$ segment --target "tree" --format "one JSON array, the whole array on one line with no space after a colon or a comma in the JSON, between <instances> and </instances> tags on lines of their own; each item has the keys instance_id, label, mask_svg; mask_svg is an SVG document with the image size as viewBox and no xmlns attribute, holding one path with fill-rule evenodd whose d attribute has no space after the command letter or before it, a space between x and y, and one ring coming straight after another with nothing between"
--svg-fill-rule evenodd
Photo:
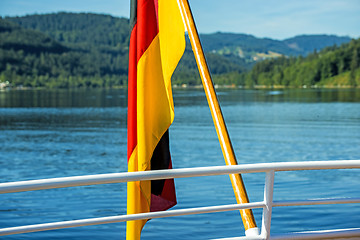
<instances>
[{"instance_id":1,"label":"tree","mask_svg":"<svg viewBox=\"0 0 360 240\"><path fill-rule=\"evenodd\" d=\"M349 81L351 86L355 87L357 86L356 75L356 70L359 66L359 57L358 50L355 46L354 48L352 58L350 69L350 77Z\"/></svg>"}]
</instances>

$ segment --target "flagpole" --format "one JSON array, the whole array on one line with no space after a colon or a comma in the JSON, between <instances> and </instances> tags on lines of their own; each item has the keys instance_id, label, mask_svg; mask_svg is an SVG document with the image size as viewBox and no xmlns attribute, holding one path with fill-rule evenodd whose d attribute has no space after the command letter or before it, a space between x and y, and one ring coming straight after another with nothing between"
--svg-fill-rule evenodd
<instances>
[{"instance_id":1,"label":"flagpole","mask_svg":"<svg viewBox=\"0 0 360 240\"><path fill-rule=\"evenodd\" d=\"M185 26L186 26L198 67L209 106L220 143L226 164L229 165L237 165L237 161L234 152L220 107L217 98L213 83L201 44L199 37L191 11L188 0L178 0L179 5ZM237 203L247 203L249 202L245 187L242 178L240 174L231 174L230 177ZM251 209L240 210L246 234L247 235L258 235L258 229Z\"/></svg>"}]
</instances>

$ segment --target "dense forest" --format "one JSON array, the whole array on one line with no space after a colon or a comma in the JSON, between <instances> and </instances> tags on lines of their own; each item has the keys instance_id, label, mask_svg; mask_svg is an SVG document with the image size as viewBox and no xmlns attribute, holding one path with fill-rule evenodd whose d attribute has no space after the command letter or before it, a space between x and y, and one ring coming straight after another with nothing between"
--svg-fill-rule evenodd
<instances>
[{"instance_id":1,"label":"dense forest","mask_svg":"<svg viewBox=\"0 0 360 240\"><path fill-rule=\"evenodd\" d=\"M129 19L115 18L108 15L60 13L59 14L37 15L4 19L0 19L0 80L9 81L15 86L60 88L79 87L104 87L125 86L127 83L128 61L129 29ZM200 84L200 79L198 75L195 61L191 49L188 47L174 77L174 84ZM216 76L231 72L242 72L248 69L243 59L235 59L235 61L228 57L208 53L208 60Z\"/></svg>"},{"instance_id":2,"label":"dense forest","mask_svg":"<svg viewBox=\"0 0 360 240\"><path fill-rule=\"evenodd\" d=\"M360 86L360 39L356 40L352 40L349 44L344 44L339 47L334 46L325 48L319 52L315 51L306 57L281 57L274 59L270 59L259 62L255 65L249 73L242 75L241 84L249 86L261 86L274 87L278 86L291 87L312 87L316 86L339 87L353 87Z\"/></svg>"},{"instance_id":3,"label":"dense forest","mask_svg":"<svg viewBox=\"0 0 360 240\"><path fill-rule=\"evenodd\" d=\"M12 86L59 88L96 87L114 87L127 86L129 31L129 20L124 18L118 18L106 15L83 13L58 13L56 14L32 15L21 17L8 17L4 19L0 18L0 82L9 81ZM358 41L352 41L350 45L336 46L350 41L350 38L324 35L310 36L300 36L282 41L269 39L260 39L250 35L225 33L214 33L201 35L208 62L216 84L223 85L232 85L255 86L260 85L273 86L278 85L291 86L313 85L342 73L343 78L350 77L355 79L359 71L350 69L358 68L358 60L353 60L354 52L358 45ZM191 48L188 42L185 52L173 76L173 85L197 85L201 83ZM335 64L338 70L331 70L331 74L327 74L321 70L319 74L314 77L315 66L326 70L327 62L325 55L336 55L336 59L344 58ZM298 72L298 68L307 73L311 78L304 74L300 76L287 73L292 72ZM305 57L310 50L321 49L327 46L332 46L325 50L313 53ZM309 65L313 68L308 71L299 66ZM356 80L352 80L348 83L353 86L358 84ZM306 62L318 59L319 63L311 64Z\"/></svg>"},{"instance_id":4,"label":"dense forest","mask_svg":"<svg viewBox=\"0 0 360 240\"><path fill-rule=\"evenodd\" d=\"M11 21L2 19L0 23L0 59L0 78L11 81L14 86L19 85L37 87L61 88L76 87L109 87L126 85L127 77L128 52L127 48L128 28L128 20L109 16L101 16L93 14L52 14L28 16L23 18L15 18ZM108 32L108 25L118 29L115 33Z\"/></svg>"}]
</instances>

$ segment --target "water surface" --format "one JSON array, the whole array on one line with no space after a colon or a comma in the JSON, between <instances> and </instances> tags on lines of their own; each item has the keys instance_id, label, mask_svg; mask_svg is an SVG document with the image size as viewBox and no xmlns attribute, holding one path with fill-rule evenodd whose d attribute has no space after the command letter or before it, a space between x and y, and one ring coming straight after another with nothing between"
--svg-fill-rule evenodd
<instances>
[{"instance_id":1,"label":"water surface","mask_svg":"<svg viewBox=\"0 0 360 240\"><path fill-rule=\"evenodd\" d=\"M83 90L61 91L37 90L0 92L0 182L104 173L121 172L126 171L126 89L112 90ZM331 90L318 89L273 91L265 90L218 90L218 96L239 163L360 159L360 91L351 89ZM104 217L126 213L126 184L109 184L105 185L57 189L0 195L0 227L5 227L86 218ZM174 90L175 120L170 129L171 150L174 168L225 165L203 90ZM338 197L360 197L359 185L360 179L359 171L348 170L322 171L281 172L276 174L274 200ZM177 217L162 219L154 219L145 225L142 239L206 239L244 235L238 211L230 212ZM360 227L360 206L353 204L335 206L331 205L275 208L273 212L272 233L295 231ZM178 202L177 209L218 204L233 204L235 201L228 176L181 179L175 180ZM110 224L8 236L1 239L125 239L125 223ZM264 174L244 174L244 179L251 201L261 201L263 197ZM260 226L262 210L254 210L255 218Z\"/></svg>"}]
</instances>

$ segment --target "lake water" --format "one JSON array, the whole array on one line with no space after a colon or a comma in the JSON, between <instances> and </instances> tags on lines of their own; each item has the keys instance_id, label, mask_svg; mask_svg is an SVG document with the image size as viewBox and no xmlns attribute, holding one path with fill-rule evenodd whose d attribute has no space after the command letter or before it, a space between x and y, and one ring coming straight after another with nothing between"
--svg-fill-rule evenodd
<instances>
[{"instance_id":1,"label":"lake water","mask_svg":"<svg viewBox=\"0 0 360 240\"><path fill-rule=\"evenodd\" d=\"M127 171L126 158L126 90L90 90L62 91L36 90L0 92L0 182L119 172ZM348 89L337 90L311 89L271 91L267 90L218 90L218 96L239 163L360 159L360 90ZM0 228L6 227L76 219L112 216L126 213L126 185L122 183L6 194L0 195ZM174 90L175 120L170 129L171 150L174 168L225 165L203 90ZM281 172L276 174L274 200L338 197L360 197L360 171L355 170ZM241 236L244 232L238 211L149 220L143 231L142 239L205 239ZM272 233L295 231L360 227L360 206L355 204L333 205L273 208ZM229 176L214 176L201 178L175 179L178 203L175 209L235 203ZM125 222L105 225L93 226L7 236L0 239L125 239ZM264 174L243 174L251 202L263 200ZM260 226L262 210L258 209L253 211L257 222Z\"/></svg>"}]
</instances>

